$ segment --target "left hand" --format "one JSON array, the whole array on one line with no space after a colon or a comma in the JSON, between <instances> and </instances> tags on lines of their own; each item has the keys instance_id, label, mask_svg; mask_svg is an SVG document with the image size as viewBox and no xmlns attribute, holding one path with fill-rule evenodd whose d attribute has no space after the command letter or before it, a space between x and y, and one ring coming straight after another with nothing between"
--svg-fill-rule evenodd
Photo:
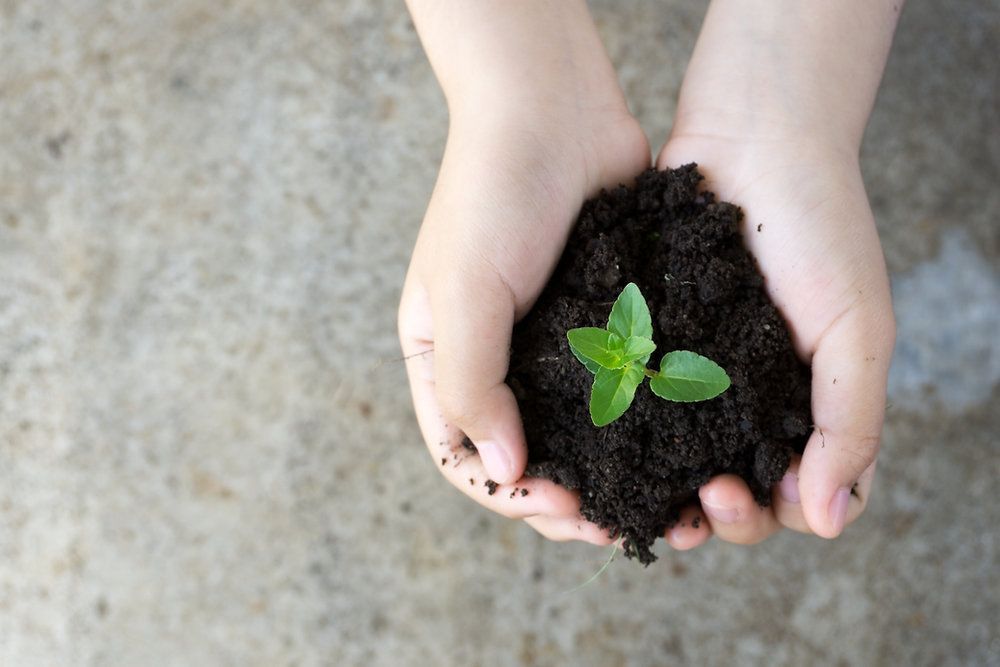
<instances>
[{"instance_id":1,"label":"left hand","mask_svg":"<svg viewBox=\"0 0 1000 667\"><path fill-rule=\"evenodd\" d=\"M861 514L869 497L884 414L887 377L896 333L885 264L859 169L859 149L885 63L902 2L898 0L848 0L805 7L793 2L747 3L734 0L712 0L687 69L670 138L658 157L658 168L696 162L706 178L705 188L744 209L743 237L764 276L767 293L787 321L798 356L811 365L814 430L801 459L795 457L769 508L758 508L742 479L727 474L713 479L700 490L701 505L710 519L691 529L691 507L666 539L676 548L690 548L704 542L713 533L727 542L755 543L786 527L832 539Z\"/></svg>"},{"instance_id":2,"label":"left hand","mask_svg":"<svg viewBox=\"0 0 1000 667\"><path fill-rule=\"evenodd\" d=\"M720 475L700 489L700 500L709 520L692 529L690 518L697 510L688 508L682 521L666 537L675 549L695 548L713 534L726 541L743 544L757 543L784 527L832 539L863 512L871 489L884 412L887 375L894 342L895 327L884 260L856 158L846 151L810 138L781 137L770 133L765 141L739 135L686 133L680 124L660 154L657 165L661 169L696 161L706 178L704 188L744 209L743 235L764 276L768 294L787 321L797 354L812 367L812 409L815 427L801 459L796 455L786 476L774 491L772 506L763 509L756 504L744 480L734 475Z\"/></svg>"}]
</instances>

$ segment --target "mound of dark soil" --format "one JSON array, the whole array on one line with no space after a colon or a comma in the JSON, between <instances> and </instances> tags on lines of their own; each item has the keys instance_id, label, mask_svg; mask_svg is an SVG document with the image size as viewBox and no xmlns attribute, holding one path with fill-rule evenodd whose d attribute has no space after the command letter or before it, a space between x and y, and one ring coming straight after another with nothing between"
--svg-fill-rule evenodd
<instances>
[{"instance_id":1,"label":"mound of dark soil","mask_svg":"<svg viewBox=\"0 0 1000 667\"><path fill-rule=\"evenodd\" d=\"M650 545L675 522L682 507L697 500L697 489L715 475L732 472L744 478L762 507L770 503L770 488L784 475L792 451L802 452L810 429L810 370L794 355L786 325L764 291L763 280L740 235L741 209L696 189L701 178L694 164L674 170L644 172L632 188L619 187L585 203L558 267L535 307L515 328L508 381L520 403L529 449L529 473L580 491L583 516L625 539L625 553L647 565L655 559ZM648 366L658 369L660 356L670 350L690 350L713 359L729 372L733 386L718 398L698 403L672 403L654 396L647 381L638 389L633 405L618 421L599 429L592 424L588 410L592 376L569 350L565 332L574 327L605 326L613 301L629 281L637 283L651 310L657 349Z\"/></svg>"}]
</instances>

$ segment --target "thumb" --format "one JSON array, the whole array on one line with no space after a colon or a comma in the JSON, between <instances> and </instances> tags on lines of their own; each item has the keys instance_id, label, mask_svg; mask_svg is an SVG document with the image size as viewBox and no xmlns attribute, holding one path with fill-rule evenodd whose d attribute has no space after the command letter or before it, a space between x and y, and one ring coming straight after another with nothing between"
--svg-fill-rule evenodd
<instances>
[{"instance_id":1,"label":"thumb","mask_svg":"<svg viewBox=\"0 0 1000 667\"><path fill-rule=\"evenodd\" d=\"M814 533L827 538L837 537L846 525L860 514L866 504L878 449L885 408L887 377L895 336L895 327L891 308L849 311L836 320L820 341L813 359L812 397L815 429L805 449L798 473L803 516Z\"/></svg>"},{"instance_id":2,"label":"thumb","mask_svg":"<svg viewBox=\"0 0 1000 667\"><path fill-rule=\"evenodd\" d=\"M429 287L433 315L436 397L444 417L453 425L462 430L476 446L486 470L494 481L504 484L519 480L523 474L527 458L525 439L516 399L504 381L508 370L511 336L515 313L515 297L505 281L489 264L448 271Z\"/></svg>"}]
</instances>

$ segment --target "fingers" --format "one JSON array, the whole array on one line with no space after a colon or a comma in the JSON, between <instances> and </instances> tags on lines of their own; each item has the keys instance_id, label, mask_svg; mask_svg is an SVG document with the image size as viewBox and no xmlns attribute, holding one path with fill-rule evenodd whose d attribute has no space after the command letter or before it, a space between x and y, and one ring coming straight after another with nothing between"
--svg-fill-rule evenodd
<instances>
[{"instance_id":1,"label":"fingers","mask_svg":"<svg viewBox=\"0 0 1000 667\"><path fill-rule=\"evenodd\" d=\"M441 472L455 487L487 508L508 517L519 518L540 514L559 516L572 516L578 511L579 503L575 494L547 480L524 478L513 484L499 484L491 493L486 480L497 481L492 472L487 470L481 458L461 445L463 430L445 417L438 405L435 378L438 353L423 335L421 328L429 321L426 292L418 285L408 280L401 305L401 337L416 415L424 439L433 459Z\"/></svg>"},{"instance_id":2,"label":"fingers","mask_svg":"<svg viewBox=\"0 0 1000 667\"><path fill-rule=\"evenodd\" d=\"M614 540L609 536L608 531L588 521L581 516L577 515L572 517L532 516L525 519L526 523L546 538L555 541L566 541L575 540L584 541L599 546L605 546L611 544Z\"/></svg>"},{"instance_id":3,"label":"fingers","mask_svg":"<svg viewBox=\"0 0 1000 667\"><path fill-rule=\"evenodd\" d=\"M694 505L682 510L678 522L666 532L665 538L672 548L683 551L695 548L705 543L712 535L711 527L702 510Z\"/></svg>"},{"instance_id":4,"label":"fingers","mask_svg":"<svg viewBox=\"0 0 1000 667\"><path fill-rule=\"evenodd\" d=\"M442 445L434 444L428 446L441 473L451 484L485 508L509 518L520 519L534 516L569 517L577 516L579 511L579 500L577 495L549 480L524 477L511 484L497 484L485 469L481 460L478 456L461 445L461 434L455 432L451 440Z\"/></svg>"},{"instance_id":5,"label":"fingers","mask_svg":"<svg viewBox=\"0 0 1000 667\"><path fill-rule=\"evenodd\" d=\"M504 381L507 373L511 335L515 311L514 296L503 280L489 266L479 266L477 275L470 270L447 274L431 287L430 297L434 320L436 396L444 417L472 440L490 476L497 482L508 483L520 479L526 463L527 450L516 400Z\"/></svg>"},{"instance_id":6,"label":"fingers","mask_svg":"<svg viewBox=\"0 0 1000 667\"><path fill-rule=\"evenodd\" d=\"M793 455L789 468L782 479L772 490L772 505L775 518L785 527L803 533L811 534L812 532L808 525L802 512L801 499L799 488L799 463L801 458L797 455Z\"/></svg>"},{"instance_id":7,"label":"fingers","mask_svg":"<svg viewBox=\"0 0 1000 667\"><path fill-rule=\"evenodd\" d=\"M522 518L533 515L574 516L580 508L576 494L547 480L523 478L513 484L499 484L491 494L486 480L495 480L485 468L481 458L461 445L463 432L444 417L438 405L435 383L436 362L437 354L430 339L431 324L428 293L420 284L408 277L404 287L400 308L400 335L416 416L425 442L435 464L448 481L465 494L488 509L511 518Z\"/></svg>"},{"instance_id":8,"label":"fingers","mask_svg":"<svg viewBox=\"0 0 1000 667\"><path fill-rule=\"evenodd\" d=\"M835 538L864 508L872 480L884 415L887 377L896 328L887 304L882 313L872 309L849 311L835 321L822 338L813 357L812 403L816 427L806 446L798 471L798 487L803 517L811 531L825 538Z\"/></svg>"},{"instance_id":9,"label":"fingers","mask_svg":"<svg viewBox=\"0 0 1000 667\"><path fill-rule=\"evenodd\" d=\"M782 528L771 508L761 508L755 501L746 483L739 476L726 474L715 477L699 490L702 508L707 516L712 533L724 541L746 545L759 543Z\"/></svg>"}]
</instances>

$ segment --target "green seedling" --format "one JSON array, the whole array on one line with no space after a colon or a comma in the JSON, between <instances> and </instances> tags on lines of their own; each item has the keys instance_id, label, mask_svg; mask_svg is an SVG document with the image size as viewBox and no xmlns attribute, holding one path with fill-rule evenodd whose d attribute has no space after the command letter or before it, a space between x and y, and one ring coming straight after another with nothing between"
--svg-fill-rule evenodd
<instances>
[{"instance_id":1,"label":"green seedling","mask_svg":"<svg viewBox=\"0 0 1000 667\"><path fill-rule=\"evenodd\" d=\"M587 327L573 329L567 332L570 348L574 355L594 376L590 402L590 415L595 426L602 427L621 417L633 402L636 390L646 377L650 378L650 389L658 396L669 401L692 402L714 399L729 388L731 381L726 371L713 361L694 352L683 350L669 352L662 357L658 371L645 367L656 347L652 340L652 324L648 305L636 285L630 282L614 302L606 328Z\"/></svg>"}]
</instances>

